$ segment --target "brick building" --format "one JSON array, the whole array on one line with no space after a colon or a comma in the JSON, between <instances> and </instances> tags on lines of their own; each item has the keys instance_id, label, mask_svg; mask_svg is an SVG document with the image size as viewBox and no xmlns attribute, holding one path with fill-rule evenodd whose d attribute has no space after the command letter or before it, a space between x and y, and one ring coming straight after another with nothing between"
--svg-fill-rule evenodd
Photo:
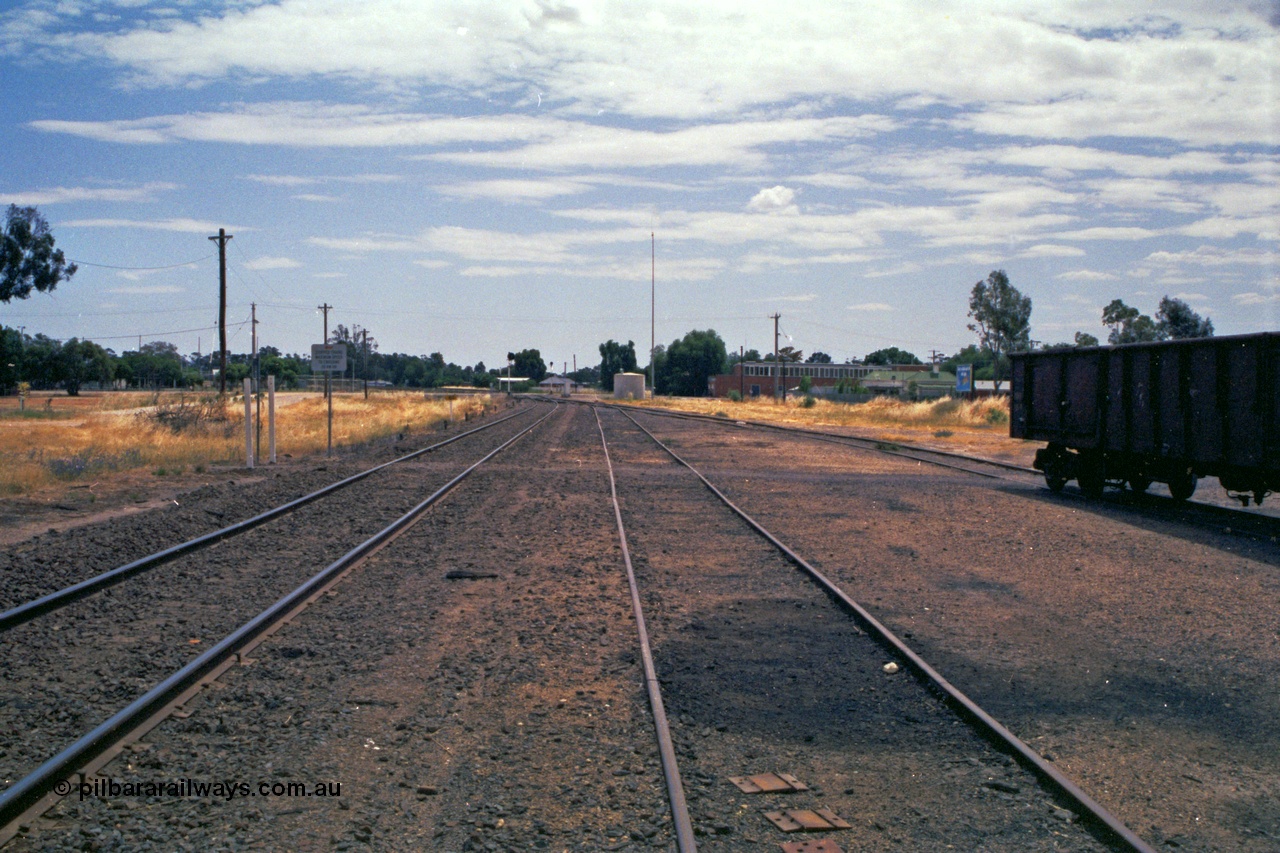
<instances>
[{"instance_id":1,"label":"brick building","mask_svg":"<svg viewBox=\"0 0 1280 853\"><path fill-rule=\"evenodd\" d=\"M851 364L782 363L783 379L788 393L797 393L801 378L808 377L812 388L833 388L842 383L849 385L859 383L872 373L889 369L895 371L928 373L930 365L898 365L888 368L879 365ZM750 361L735 363L731 373L712 376L708 381L708 391L711 396L726 397L732 391L739 391L744 398L777 395L779 386L777 375L779 365L772 361Z\"/></svg>"}]
</instances>

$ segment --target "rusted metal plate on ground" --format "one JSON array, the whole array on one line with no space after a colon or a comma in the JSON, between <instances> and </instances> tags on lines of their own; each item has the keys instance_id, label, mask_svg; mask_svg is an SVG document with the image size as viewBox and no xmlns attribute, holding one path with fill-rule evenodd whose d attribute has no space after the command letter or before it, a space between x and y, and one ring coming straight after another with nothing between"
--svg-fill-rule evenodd
<instances>
[{"instance_id":1,"label":"rusted metal plate on ground","mask_svg":"<svg viewBox=\"0 0 1280 853\"><path fill-rule=\"evenodd\" d=\"M800 831L809 832L851 828L850 824L837 816L829 809L796 809L764 813L765 817L783 832L795 832Z\"/></svg>"},{"instance_id":2,"label":"rusted metal plate on ground","mask_svg":"<svg viewBox=\"0 0 1280 853\"><path fill-rule=\"evenodd\" d=\"M809 787L790 774L782 773L766 773L745 777L730 777L730 781L742 791L749 794L762 793L779 793L786 792L807 791Z\"/></svg>"},{"instance_id":3,"label":"rusted metal plate on ground","mask_svg":"<svg viewBox=\"0 0 1280 853\"><path fill-rule=\"evenodd\" d=\"M829 839L789 842L784 843L780 846L785 853L845 853L839 846Z\"/></svg>"}]
</instances>

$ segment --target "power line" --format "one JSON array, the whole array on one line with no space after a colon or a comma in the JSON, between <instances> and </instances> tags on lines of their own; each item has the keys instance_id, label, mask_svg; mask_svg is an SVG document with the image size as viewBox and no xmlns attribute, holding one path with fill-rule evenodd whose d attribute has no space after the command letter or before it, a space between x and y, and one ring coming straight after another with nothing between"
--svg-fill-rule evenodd
<instances>
[{"instance_id":1,"label":"power line","mask_svg":"<svg viewBox=\"0 0 1280 853\"><path fill-rule=\"evenodd\" d=\"M104 336L93 336L88 339L99 341L123 339L135 339L140 337L151 338L156 338L168 335L184 334L216 330L219 326L214 325L188 329L138 333L126 335ZM228 324L228 328L241 328L251 321L244 321L239 323Z\"/></svg>"},{"instance_id":2,"label":"power line","mask_svg":"<svg viewBox=\"0 0 1280 853\"><path fill-rule=\"evenodd\" d=\"M149 266L145 267L133 266L122 266L101 264L77 260L72 260L72 263L78 266L85 266L110 269L132 271L156 271L190 266L216 256L211 254L194 260L182 263L163 266Z\"/></svg>"}]
</instances>

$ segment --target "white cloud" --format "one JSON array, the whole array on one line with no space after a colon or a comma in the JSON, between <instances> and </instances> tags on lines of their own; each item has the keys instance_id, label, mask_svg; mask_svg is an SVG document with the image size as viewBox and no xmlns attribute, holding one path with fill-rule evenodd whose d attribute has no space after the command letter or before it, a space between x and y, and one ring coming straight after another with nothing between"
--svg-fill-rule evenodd
<instances>
[{"instance_id":1,"label":"white cloud","mask_svg":"<svg viewBox=\"0 0 1280 853\"><path fill-rule=\"evenodd\" d=\"M149 202L155 200L158 194L179 189L180 185L164 182L152 182L140 186L128 187L62 187L25 191L9 194L0 193L0 203L24 206L41 206L62 203L92 201L119 202Z\"/></svg>"},{"instance_id":2,"label":"white cloud","mask_svg":"<svg viewBox=\"0 0 1280 853\"><path fill-rule=\"evenodd\" d=\"M1253 306L1280 303L1280 293L1263 294L1252 292L1239 293L1232 296L1232 301L1241 306Z\"/></svg>"},{"instance_id":3,"label":"white cloud","mask_svg":"<svg viewBox=\"0 0 1280 853\"><path fill-rule=\"evenodd\" d=\"M794 214L800 213L798 207L794 202L795 196L795 190L779 185L761 190L747 203L747 210L757 213L771 213Z\"/></svg>"},{"instance_id":4,"label":"white cloud","mask_svg":"<svg viewBox=\"0 0 1280 853\"><path fill-rule=\"evenodd\" d=\"M503 201L532 201L582 193L592 189L591 184L583 181L564 179L529 180L511 179L498 179L441 185L434 188L444 195L470 199L487 198Z\"/></svg>"},{"instance_id":5,"label":"white cloud","mask_svg":"<svg viewBox=\"0 0 1280 853\"><path fill-rule=\"evenodd\" d=\"M185 218L173 218L158 220L103 219L86 219L65 221L60 223L63 227L114 228L169 231L183 233L217 233L220 227L230 232L255 230L244 227L228 226L224 223L216 223Z\"/></svg>"},{"instance_id":6,"label":"white cloud","mask_svg":"<svg viewBox=\"0 0 1280 853\"><path fill-rule=\"evenodd\" d=\"M847 306L847 310L862 312L883 312L893 310L891 305L881 302L865 302Z\"/></svg>"},{"instance_id":7,"label":"white cloud","mask_svg":"<svg viewBox=\"0 0 1280 853\"><path fill-rule=\"evenodd\" d=\"M176 294L185 292L183 287L168 285L154 285L152 286L130 286L110 288L106 289L106 293L132 295L153 295Z\"/></svg>"},{"instance_id":8,"label":"white cloud","mask_svg":"<svg viewBox=\"0 0 1280 853\"><path fill-rule=\"evenodd\" d=\"M1055 277L1061 279L1071 281L1107 281L1116 280L1117 276L1112 273L1102 271L1090 270L1073 270L1056 275Z\"/></svg>"},{"instance_id":9,"label":"white cloud","mask_svg":"<svg viewBox=\"0 0 1280 853\"><path fill-rule=\"evenodd\" d=\"M948 2L914 7L909 15L888 0L853 3L801 2L743 10L718 4L600 2L575 6L485 4L478 0L408 4L394 0L281 0L275 3L164 17L143 8L120 24L87 28L75 16L86 9L65 4L59 16L27 14L7 21L0 41L10 53L40 50L113 62L138 84L174 86L228 79L323 79L403 91L427 85L582 114L606 113L683 118L729 115L793 100L901 98L902 109L922 109L934 104L976 106L954 121L990 134L1062 139L1156 136L1213 143L1268 140L1273 132L1266 109L1276 44L1273 27L1246 5L1212 11L1183 6L1162 19L1136 3L1062 7L994 6L981 10Z\"/></svg>"},{"instance_id":10,"label":"white cloud","mask_svg":"<svg viewBox=\"0 0 1280 853\"><path fill-rule=\"evenodd\" d=\"M1087 253L1078 247L1052 244L1039 244L1030 247L1019 253L1019 257L1026 258L1061 257L1075 257L1082 256Z\"/></svg>"},{"instance_id":11,"label":"white cloud","mask_svg":"<svg viewBox=\"0 0 1280 853\"><path fill-rule=\"evenodd\" d=\"M299 262L289 257L260 257L248 262L244 264L245 268L257 271L297 268L303 265Z\"/></svg>"}]
</instances>

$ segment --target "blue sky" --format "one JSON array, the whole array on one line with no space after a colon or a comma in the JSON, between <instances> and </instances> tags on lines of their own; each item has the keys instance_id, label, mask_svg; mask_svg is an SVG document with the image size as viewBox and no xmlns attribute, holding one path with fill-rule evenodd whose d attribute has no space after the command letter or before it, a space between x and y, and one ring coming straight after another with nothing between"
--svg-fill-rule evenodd
<instances>
[{"instance_id":1,"label":"blue sky","mask_svg":"<svg viewBox=\"0 0 1280 853\"><path fill-rule=\"evenodd\" d=\"M1101 306L1118 297L1150 314L1163 294L1182 297L1226 335L1280 329L1280 2L1233 2L1101 3L937 2L535 2L34 0L0 11L0 203L39 206L80 273L54 292L0 306L0 322L59 338L86 337L120 352L157 339L208 352L216 339L217 257L208 236L228 230L230 348L247 352L250 303L257 303L262 343L302 352L322 337L321 303L334 305L329 322L367 327L385 352L440 353L455 363L501 365L508 350L536 347L554 365L598 363L598 344L610 338L650 345L650 233L656 234L657 342L666 343L692 329L716 328L730 348L772 349L772 312L793 346L847 360L885 346L953 352L974 340L965 314L971 285L999 267L1033 301L1032 338L1069 341L1077 329L1102 336Z\"/></svg>"}]
</instances>

